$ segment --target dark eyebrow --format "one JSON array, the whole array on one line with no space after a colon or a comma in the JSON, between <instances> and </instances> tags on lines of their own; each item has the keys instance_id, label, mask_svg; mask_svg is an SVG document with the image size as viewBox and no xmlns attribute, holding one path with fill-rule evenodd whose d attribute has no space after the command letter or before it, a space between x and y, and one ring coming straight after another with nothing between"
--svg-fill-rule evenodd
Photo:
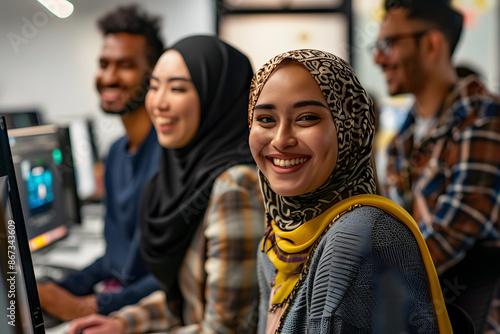
<instances>
[{"instance_id":1,"label":"dark eyebrow","mask_svg":"<svg viewBox=\"0 0 500 334\"><path fill-rule=\"evenodd\" d=\"M184 77L172 77L167 79L167 82L177 81L181 80L180 81L192 82L192 80Z\"/></svg>"},{"instance_id":2,"label":"dark eyebrow","mask_svg":"<svg viewBox=\"0 0 500 334\"><path fill-rule=\"evenodd\" d=\"M181 80L179 81L191 82L191 80L187 78L179 77L174 77L167 79L167 82L176 81ZM152 75L150 77L151 80L158 81L159 83L160 79L159 78Z\"/></svg>"},{"instance_id":3,"label":"dark eyebrow","mask_svg":"<svg viewBox=\"0 0 500 334\"><path fill-rule=\"evenodd\" d=\"M124 57L116 59L111 58L107 57L100 57L99 60L101 62L107 61L108 62L114 61L119 62L135 62L135 59L132 57Z\"/></svg>"},{"instance_id":4,"label":"dark eyebrow","mask_svg":"<svg viewBox=\"0 0 500 334\"><path fill-rule=\"evenodd\" d=\"M271 104L258 104L260 105L256 105L254 109L257 110L257 109L264 110L270 110L275 109L275 106Z\"/></svg>"},{"instance_id":5,"label":"dark eyebrow","mask_svg":"<svg viewBox=\"0 0 500 334\"><path fill-rule=\"evenodd\" d=\"M293 107L296 108L304 107L309 106L317 106L329 109L326 105L318 101L314 100L307 100L303 101L300 101L294 104Z\"/></svg>"},{"instance_id":6,"label":"dark eyebrow","mask_svg":"<svg viewBox=\"0 0 500 334\"><path fill-rule=\"evenodd\" d=\"M123 58L119 58L118 61L119 62L130 62L134 63L136 62L134 58L132 57L121 57Z\"/></svg>"}]
</instances>

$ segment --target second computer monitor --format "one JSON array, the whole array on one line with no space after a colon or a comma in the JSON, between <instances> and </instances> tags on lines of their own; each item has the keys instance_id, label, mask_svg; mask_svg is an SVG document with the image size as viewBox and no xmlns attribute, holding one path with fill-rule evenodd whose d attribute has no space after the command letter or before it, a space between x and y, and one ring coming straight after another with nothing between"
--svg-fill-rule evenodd
<instances>
[{"instance_id":1,"label":"second computer monitor","mask_svg":"<svg viewBox=\"0 0 500 334\"><path fill-rule=\"evenodd\" d=\"M65 201L69 199L65 196L64 183L65 177L64 173L71 173L72 165L64 161L63 148L61 144L59 128L54 125L39 126L9 130L9 139L13 161L20 193L30 246L31 251L35 251L67 236L70 223L65 212Z\"/></svg>"}]
</instances>

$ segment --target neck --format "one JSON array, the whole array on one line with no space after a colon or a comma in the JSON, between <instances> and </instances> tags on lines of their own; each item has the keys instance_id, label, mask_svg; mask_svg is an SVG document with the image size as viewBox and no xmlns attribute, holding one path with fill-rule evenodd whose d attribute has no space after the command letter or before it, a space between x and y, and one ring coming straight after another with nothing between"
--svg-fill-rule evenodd
<instances>
[{"instance_id":1,"label":"neck","mask_svg":"<svg viewBox=\"0 0 500 334\"><path fill-rule=\"evenodd\" d=\"M457 76L453 67L449 66L445 70L433 72L436 73L428 77L428 79L420 86L422 87L419 91L414 93L416 110L421 117L426 118L434 117L438 111L438 109L442 104L450 90L457 80Z\"/></svg>"},{"instance_id":2,"label":"neck","mask_svg":"<svg viewBox=\"0 0 500 334\"><path fill-rule=\"evenodd\" d=\"M145 107L143 106L135 111L129 114L122 116L122 121L124 125L128 142L128 151L131 153L135 152L138 148L144 141L147 137L151 129L152 125L151 121Z\"/></svg>"}]
</instances>

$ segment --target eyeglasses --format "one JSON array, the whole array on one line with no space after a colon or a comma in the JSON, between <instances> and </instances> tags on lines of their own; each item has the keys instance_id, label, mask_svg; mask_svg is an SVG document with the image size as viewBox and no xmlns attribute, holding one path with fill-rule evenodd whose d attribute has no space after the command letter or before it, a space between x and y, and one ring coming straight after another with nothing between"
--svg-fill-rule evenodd
<instances>
[{"instance_id":1,"label":"eyeglasses","mask_svg":"<svg viewBox=\"0 0 500 334\"><path fill-rule=\"evenodd\" d=\"M430 30L423 30L423 31L412 33L397 34L390 36L385 37L378 40L368 48L375 55L378 51L382 52L384 56L389 57L392 55L393 50L393 46L396 41L407 38L414 38L418 40Z\"/></svg>"}]
</instances>

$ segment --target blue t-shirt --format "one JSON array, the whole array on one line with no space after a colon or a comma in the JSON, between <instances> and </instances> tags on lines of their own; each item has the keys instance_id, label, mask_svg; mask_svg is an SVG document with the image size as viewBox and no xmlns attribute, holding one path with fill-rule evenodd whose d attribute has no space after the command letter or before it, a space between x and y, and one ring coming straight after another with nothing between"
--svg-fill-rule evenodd
<instances>
[{"instance_id":1,"label":"blue t-shirt","mask_svg":"<svg viewBox=\"0 0 500 334\"><path fill-rule=\"evenodd\" d=\"M148 270L139 252L139 241L138 212L142 188L147 181L158 170L161 150L154 127L138 150L132 154L128 152L128 142L126 137L121 137L110 148L107 159L104 179L106 191L105 205L106 209L104 232L106 247L105 254L88 267L82 270L69 274L59 285L76 295L81 296L94 293L94 285L102 281L111 279L118 281L122 287L119 292L97 294L98 312L105 315L126 305L133 304L154 291L160 289L160 285L154 277Z\"/></svg>"}]
</instances>

